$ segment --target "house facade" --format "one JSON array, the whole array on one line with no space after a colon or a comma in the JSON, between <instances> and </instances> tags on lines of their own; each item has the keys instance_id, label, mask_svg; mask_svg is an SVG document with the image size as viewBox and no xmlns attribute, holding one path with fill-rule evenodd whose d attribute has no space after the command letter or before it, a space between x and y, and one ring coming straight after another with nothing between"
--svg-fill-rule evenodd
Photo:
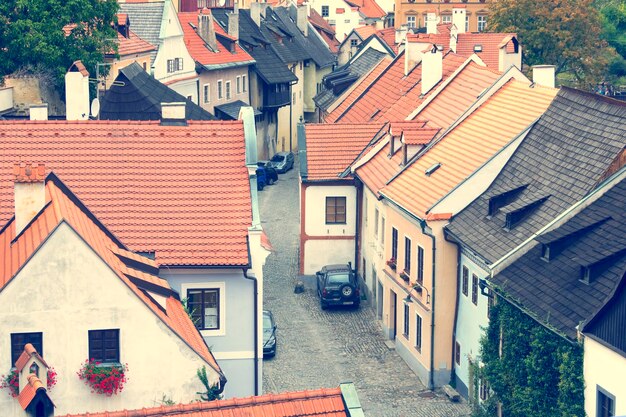
<instances>
[{"instance_id":1,"label":"house facade","mask_svg":"<svg viewBox=\"0 0 626 417\"><path fill-rule=\"evenodd\" d=\"M428 26L427 15L430 11L435 11L440 18L440 23L453 23L454 9L463 8L467 11L463 21L464 31L471 32L481 32L486 30L488 21L489 9L489 4L491 0L467 0L460 4L457 2L438 2L435 4L427 0L395 0L395 28L405 26L409 28L422 28Z\"/></svg>"}]
</instances>

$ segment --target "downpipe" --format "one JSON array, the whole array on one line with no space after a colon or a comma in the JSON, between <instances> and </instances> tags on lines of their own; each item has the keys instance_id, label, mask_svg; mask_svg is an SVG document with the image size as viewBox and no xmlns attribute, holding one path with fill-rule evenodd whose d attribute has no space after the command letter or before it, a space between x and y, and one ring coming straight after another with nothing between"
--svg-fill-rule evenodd
<instances>
[{"instance_id":1,"label":"downpipe","mask_svg":"<svg viewBox=\"0 0 626 417\"><path fill-rule=\"evenodd\" d=\"M254 395L257 396L259 395L259 374L258 370L259 364L259 356L258 351L259 345L258 338L259 334L258 323L258 279L254 276L248 276L248 267L242 268L244 278L253 281L254 301L254 369Z\"/></svg>"}]
</instances>

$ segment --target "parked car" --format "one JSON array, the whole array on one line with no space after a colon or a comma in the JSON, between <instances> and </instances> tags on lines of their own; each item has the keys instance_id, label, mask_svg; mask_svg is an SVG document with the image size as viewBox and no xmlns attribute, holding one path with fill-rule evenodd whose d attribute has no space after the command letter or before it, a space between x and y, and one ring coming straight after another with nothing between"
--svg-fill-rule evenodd
<instances>
[{"instance_id":1,"label":"parked car","mask_svg":"<svg viewBox=\"0 0 626 417\"><path fill-rule=\"evenodd\" d=\"M272 158L270 162L273 168L275 168L278 173L284 173L289 170L293 168L294 164L294 154L291 152L277 152Z\"/></svg>"},{"instance_id":2,"label":"parked car","mask_svg":"<svg viewBox=\"0 0 626 417\"><path fill-rule=\"evenodd\" d=\"M358 308L360 304L360 292L357 274L352 268L350 264L325 265L320 271L316 272L317 290L320 301L321 308L325 309L330 305L351 305Z\"/></svg>"},{"instance_id":3,"label":"parked car","mask_svg":"<svg viewBox=\"0 0 626 417\"><path fill-rule=\"evenodd\" d=\"M278 174L276 170L271 166L270 161L262 160L257 162L257 165L264 168L266 172L268 178L268 184L271 185L275 182L278 181Z\"/></svg>"},{"instance_id":4,"label":"parked car","mask_svg":"<svg viewBox=\"0 0 626 417\"><path fill-rule=\"evenodd\" d=\"M267 173L264 167L259 167L256 169L257 183L257 190L261 191L267 184L268 178Z\"/></svg>"},{"instance_id":5,"label":"parked car","mask_svg":"<svg viewBox=\"0 0 626 417\"><path fill-rule=\"evenodd\" d=\"M263 357L271 357L275 356L276 352L276 331L277 327L274 320L272 313L268 310L263 310Z\"/></svg>"}]
</instances>

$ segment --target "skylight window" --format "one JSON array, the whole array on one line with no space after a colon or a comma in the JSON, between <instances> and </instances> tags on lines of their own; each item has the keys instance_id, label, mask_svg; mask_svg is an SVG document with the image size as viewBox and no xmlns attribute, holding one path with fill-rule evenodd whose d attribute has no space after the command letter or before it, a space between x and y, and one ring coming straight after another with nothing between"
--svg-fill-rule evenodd
<instances>
[{"instance_id":1,"label":"skylight window","mask_svg":"<svg viewBox=\"0 0 626 417\"><path fill-rule=\"evenodd\" d=\"M483 49L482 45L476 44L478 45L474 45L474 52L482 52L483 50Z\"/></svg>"},{"instance_id":2,"label":"skylight window","mask_svg":"<svg viewBox=\"0 0 626 417\"><path fill-rule=\"evenodd\" d=\"M436 163L427 169L425 171L426 176L431 176L435 171L441 167L441 163L438 162Z\"/></svg>"}]
</instances>

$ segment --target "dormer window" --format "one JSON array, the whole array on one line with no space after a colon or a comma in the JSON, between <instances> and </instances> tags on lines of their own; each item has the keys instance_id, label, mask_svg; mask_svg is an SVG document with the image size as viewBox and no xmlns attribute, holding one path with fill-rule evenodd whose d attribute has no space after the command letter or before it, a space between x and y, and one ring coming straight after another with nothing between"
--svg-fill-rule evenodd
<instances>
[{"instance_id":1,"label":"dormer window","mask_svg":"<svg viewBox=\"0 0 626 417\"><path fill-rule=\"evenodd\" d=\"M489 199L488 216L492 216L496 214L500 208L504 207L508 205L518 198L521 192L525 189L527 185L524 185L501 193L493 196Z\"/></svg>"},{"instance_id":2,"label":"dormer window","mask_svg":"<svg viewBox=\"0 0 626 417\"><path fill-rule=\"evenodd\" d=\"M547 244L542 244L542 251L541 258L546 261L550 261L550 246Z\"/></svg>"},{"instance_id":3,"label":"dormer window","mask_svg":"<svg viewBox=\"0 0 626 417\"><path fill-rule=\"evenodd\" d=\"M508 230L512 230L514 228L543 203L549 196L538 199L506 213L505 223L504 227Z\"/></svg>"},{"instance_id":4,"label":"dormer window","mask_svg":"<svg viewBox=\"0 0 626 417\"><path fill-rule=\"evenodd\" d=\"M482 52L483 50L483 49L482 45L476 44L478 45L474 45L474 52Z\"/></svg>"}]
</instances>

